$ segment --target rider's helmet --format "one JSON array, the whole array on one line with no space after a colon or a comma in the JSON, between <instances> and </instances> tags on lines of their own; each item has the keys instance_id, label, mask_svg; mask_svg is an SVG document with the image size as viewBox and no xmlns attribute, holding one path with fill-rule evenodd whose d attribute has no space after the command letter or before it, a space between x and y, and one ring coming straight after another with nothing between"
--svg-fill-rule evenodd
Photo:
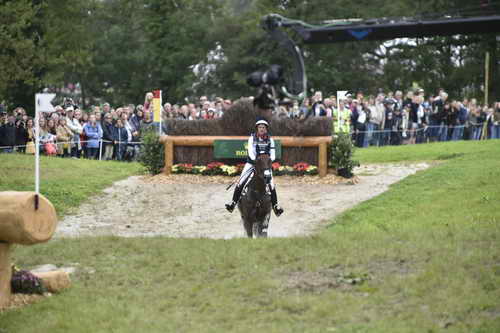
<instances>
[{"instance_id":1,"label":"rider's helmet","mask_svg":"<svg viewBox=\"0 0 500 333\"><path fill-rule=\"evenodd\" d=\"M263 118L258 118L255 124L255 128L256 127L261 124L265 125L268 129L269 127L269 123Z\"/></svg>"}]
</instances>

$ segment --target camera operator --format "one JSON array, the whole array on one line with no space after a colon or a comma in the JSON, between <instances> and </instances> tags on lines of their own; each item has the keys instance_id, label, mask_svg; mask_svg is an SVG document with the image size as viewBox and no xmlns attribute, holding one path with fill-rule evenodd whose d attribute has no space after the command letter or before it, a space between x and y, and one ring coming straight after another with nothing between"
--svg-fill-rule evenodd
<instances>
[{"instance_id":1,"label":"camera operator","mask_svg":"<svg viewBox=\"0 0 500 333\"><path fill-rule=\"evenodd\" d=\"M320 91L316 91L312 99L313 99L313 104L309 112L308 116L312 116L316 117L321 116L327 116L326 108L324 103L323 100L322 92Z\"/></svg>"},{"instance_id":2,"label":"camera operator","mask_svg":"<svg viewBox=\"0 0 500 333\"><path fill-rule=\"evenodd\" d=\"M15 143L17 147L17 151L23 153L25 153L26 149L26 145L28 141L28 134L25 122L21 119L23 118L17 118L15 122L16 126L15 137Z\"/></svg>"}]
</instances>

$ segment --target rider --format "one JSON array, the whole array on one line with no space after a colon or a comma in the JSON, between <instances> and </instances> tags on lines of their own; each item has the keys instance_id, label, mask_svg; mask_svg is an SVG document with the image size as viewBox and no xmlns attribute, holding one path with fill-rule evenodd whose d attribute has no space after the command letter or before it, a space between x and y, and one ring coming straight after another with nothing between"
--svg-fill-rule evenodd
<instances>
[{"instance_id":1,"label":"rider","mask_svg":"<svg viewBox=\"0 0 500 333\"><path fill-rule=\"evenodd\" d=\"M267 154L270 156L271 161L275 161L275 144L273 139L268 134L268 130L269 124L265 119L261 118L257 120L255 125L256 129L256 133L251 134L248 140L248 157L239 180L234 190L232 202L225 205L228 211L232 212L240 198L243 189L246 182L252 173L251 170L255 163L256 158L260 155ZM271 194L271 200L274 213L279 217L284 211L278 204L276 189L271 174L271 178L269 183L269 187Z\"/></svg>"}]
</instances>

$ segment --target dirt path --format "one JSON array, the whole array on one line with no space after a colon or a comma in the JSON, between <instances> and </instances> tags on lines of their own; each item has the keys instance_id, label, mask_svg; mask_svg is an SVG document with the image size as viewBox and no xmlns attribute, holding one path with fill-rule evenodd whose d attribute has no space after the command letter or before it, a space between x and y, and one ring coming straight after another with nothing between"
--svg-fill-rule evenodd
<instances>
[{"instance_id":1,"label":"dirt path","mask_svg":"<svg viewBox=\"0 0 500 333\"><path fill-rule=\"evenodd\" d=\"M209 177L186 175L143 177L135 176L116 183L111 187L105 190L103 195L94 197L80 207L74 215L68 215L60 222L55 237L72 237L98 235L114 235L127 237L164 235L171 237L187 237L224 238L245 237L238 212L230 214L224 209L224 203L230 199L231 193L224 190L233 179L226 177ZM336 215L387 190L390 185L420 170L426 169L429 165L425 163L406 165L387 164L383 165L367 165L356 169L358 183L353 185L333 175L329 175L322 179L318 177L274 177L278 187L278 195L285 212L279 219L272 215L269 230L269 237L287 237L311 234L326 224Z\"/></svg>"}]
</instances>

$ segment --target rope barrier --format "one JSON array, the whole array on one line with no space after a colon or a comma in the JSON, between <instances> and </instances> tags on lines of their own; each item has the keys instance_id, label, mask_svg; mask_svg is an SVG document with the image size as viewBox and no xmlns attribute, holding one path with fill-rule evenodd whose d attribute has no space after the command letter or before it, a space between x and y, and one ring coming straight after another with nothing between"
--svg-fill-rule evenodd
<instances>
[{"instance_id":1,"label":"rope barrier","mask_svg":"<svg viewBox=\"0 0 500 333\"><path fill-rule=\"evenodd\" d=\"M47 143L52 143L56 145L71 144L94 142L96 140L86 140L82 141L59 141L53 142L49 141L43 142L40 143L39 146L43 146ZM113 144L118 144L137 145L141 145L144 143L140 142L136 142L134 141L130 142L126 141L114 141L116 143ZM9 148L19 148L28 147L28 145L14 145L12 146L0 146L0 149ZM112 143L113 141L106 140L99 140L100 142L107 143ZM34 141L33 144L35 145Z\"/></svg>"},{"instance_id":2,"label":"rope barrier","mask_svg":"<svg viewBox=\"0 0 500 333\"><path fill-rule=\"evenodd\" d=\"M423 132L433 128L438 129L445 130L449 130L457 128L461 129L465 129L467 127L464 125L453 126L443 125L429 125L414 129L390 129L365 131L351 131L347 133L350 135L363 134L372 133L370 134L379 133L388 133L386 134L394 133L417 132ZM48 143L52 143L58 146L66 144L82 144L91 142L95 142L97 140L81 140L77 141L73 140L69 141L59 141L51 142L51 139L41 140L40 147ZM143 143L139 141L114 141L99 139L99 148L102 152L103 143L113 143L113 141L115 145L142 145ZM23 148L29 147L27 145L15 145L11 146L0 146L0 149ZM474 129L482 129L484 125L479 124L475 125L469 126L469 128ZM463 141L463 137L459 139Z\"/></svg>"}]
</instances>

